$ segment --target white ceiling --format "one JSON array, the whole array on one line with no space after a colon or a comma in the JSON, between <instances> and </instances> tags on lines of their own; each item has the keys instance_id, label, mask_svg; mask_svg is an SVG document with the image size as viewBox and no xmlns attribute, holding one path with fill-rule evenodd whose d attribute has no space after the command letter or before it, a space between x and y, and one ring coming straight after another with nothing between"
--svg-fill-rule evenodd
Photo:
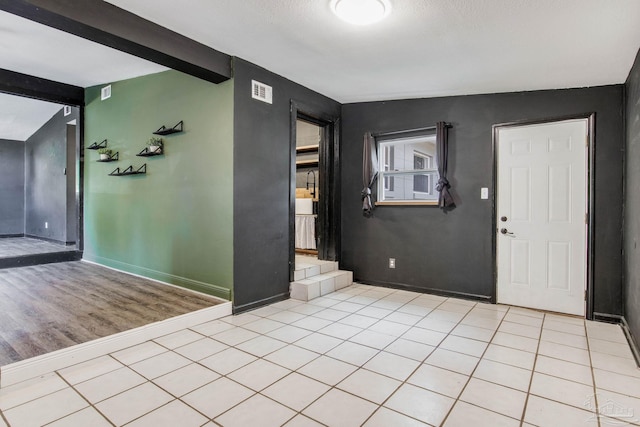
<instances>
[{"instance_id":1,"label":"white ceiling","mask_svg":"<svg viewBox=\"0 0 640 427\"><path fill-rule=\"evenodd\" d=\"M240 57L344 103L365 101L593 86L624 83L640 45L640 0L392 0L393 11L383 22L363 27L352 26L336 18L329 9L330 0L192 0L180 3L178 10L174 0L108 0L113 4L228 54ZM0 67L57 81L85 87L163 71L164 67L0 11ZM0 138L9 138L9 133L28 135L40 127L33 123L17 128L24 121L17 117L0 120ZM4 96L0 101L12 114L17 111Z\"/></svg>"},{"instance_id":2,"label":"white ceiling","mask_svg":"<svg viewBox=\"0 0 640 427\"><path fill-rule=\"evenodd\" d=\"M0 56L2 60L0 67L6 69L78 86L87 87L159 72L166 70L166 68L119 51L34 22L0 10Z\"/></svg>"},{"instance_id":3,"label":"white ceiling","mask_svg":"<svg viewBox=\"0 0 640 427\"><path fill-rule=\"evenodd\" d=\"M57 113L63 106L53 103L0 93L0 139L25 141L37 130Z\"/></svg>"},{"instance_id":4,"label":"white ceiling","mask_svg":"<svg viewBox=\"0 0 640 427\"><path fill-rule=\"evenodd\" d=\"M382 22L366 27L351 26L335 17L329 7L330 0L193 0L181 3L178 11L174 0L108 0L109 2L228 54L243 58L344 103L349 102L592 86L621 83L625 81L640 44L640 0L390 0L393 5L392 13Z\"/></svg>"},{"instance_id":5,"label":"white ceiling","mask_svg":"<svg viewBox=\"0 0 640 427\"><path fill-rule=\"evenodd\" d=\"M8 13L0 11L0 68L6 69L78 86L86 87L158 72L166 70L166 68L107 47L74 36ZM62 106L57 104L34 100L17 96L1 95L0 100L0 139L14 139L24 141L52 117Z\"/></svg>"}]
</instances>

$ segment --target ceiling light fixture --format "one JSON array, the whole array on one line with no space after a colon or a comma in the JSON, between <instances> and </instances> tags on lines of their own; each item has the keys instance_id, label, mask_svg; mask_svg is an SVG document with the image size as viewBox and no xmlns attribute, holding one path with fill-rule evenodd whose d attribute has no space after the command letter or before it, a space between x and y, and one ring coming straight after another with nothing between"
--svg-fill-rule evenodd
<instances>
[{"instance_id":1,"label":"ceiling light fixture","mask_svg":"<svg viewBox=\"0 0 640 427\"><path fill-rule=\"evenodd\" d=\"M368 25L379 21L386 17L391 12L391 3L387 0L332 0L331 5L332 10L338 17L347 22L356 25Z\"/></svg>"}]
</instances>

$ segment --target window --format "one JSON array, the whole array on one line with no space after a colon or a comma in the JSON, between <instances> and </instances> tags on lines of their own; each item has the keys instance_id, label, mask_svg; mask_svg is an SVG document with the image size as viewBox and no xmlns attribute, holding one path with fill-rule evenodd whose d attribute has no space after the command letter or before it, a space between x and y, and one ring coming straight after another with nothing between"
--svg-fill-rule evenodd
<instances>
[{"instance_id":1,"label":"window","mask_svg":"<svg viewBox=\"0 0 640 427\"><path fill-rule=\"evenodd\" d=\"M438 200L438 193L435 186L439 178L436 161L436 147L435 134L388 139L378 141L379 164L378 195L378 204L435 204Z\"/></svg>"},{"instance_id":2,"label":"window","mask_svg":"<svg viewBox=\"0 0 640 427\"><path fill-rule=\"evenodd\" d=\"M385 158L383 170L387 172L394 170L394 147L390 145L384 146L384 158ZM384 189L388 191L394 191L394 176L384 176Z\"/></svg>"}]
</instances>

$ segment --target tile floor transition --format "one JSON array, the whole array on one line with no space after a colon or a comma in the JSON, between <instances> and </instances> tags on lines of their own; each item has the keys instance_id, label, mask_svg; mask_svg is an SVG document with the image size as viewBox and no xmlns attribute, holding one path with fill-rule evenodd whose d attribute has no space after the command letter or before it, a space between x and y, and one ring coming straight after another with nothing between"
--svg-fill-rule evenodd
<instances>
[{"instance_id":1,"label":"tile floor transition","mask_svg":"<svg viewBox=\"0 0 640 427\"><path fill-rule=\"evenodd\" d=\"M419 426L619 426L640 425L640 372L619 326L528 310L355 284L350 287L306 303L287 300L240 315L227 317L190 328L30 380L0 389L0 427L56 426L243 426L353 426L386 427Z\"/></svg>"}]
</instances>

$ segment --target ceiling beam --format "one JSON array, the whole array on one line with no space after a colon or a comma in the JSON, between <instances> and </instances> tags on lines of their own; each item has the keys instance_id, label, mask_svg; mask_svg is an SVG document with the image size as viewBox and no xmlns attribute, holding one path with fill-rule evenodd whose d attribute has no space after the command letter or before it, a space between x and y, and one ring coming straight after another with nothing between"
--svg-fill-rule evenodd
<instances>
[{"instance_id":1,"label":"ceiling beam","mask_svg":"<svg viewBox=\"0 0 640 427\"><path fill-rule=\"evenodd\" d=\"M200 78L215 83L226 81L231 77L231 57L225 54L111 4L101 0L0 0L0 9L5 11L127 53L150 61Z\"/></svg>"},{"instance_id":2,"label":"ceiling beam","mask_svg":"<svg viewBox=\"0 0 640 427\"><path fill-rule=\"evenodd\" d=\"M4 69L0 69L0 92L9 94L16 95L68 105L79 106L84 106L84 88L41 78Z\"/></svg>"}]
</instances>

